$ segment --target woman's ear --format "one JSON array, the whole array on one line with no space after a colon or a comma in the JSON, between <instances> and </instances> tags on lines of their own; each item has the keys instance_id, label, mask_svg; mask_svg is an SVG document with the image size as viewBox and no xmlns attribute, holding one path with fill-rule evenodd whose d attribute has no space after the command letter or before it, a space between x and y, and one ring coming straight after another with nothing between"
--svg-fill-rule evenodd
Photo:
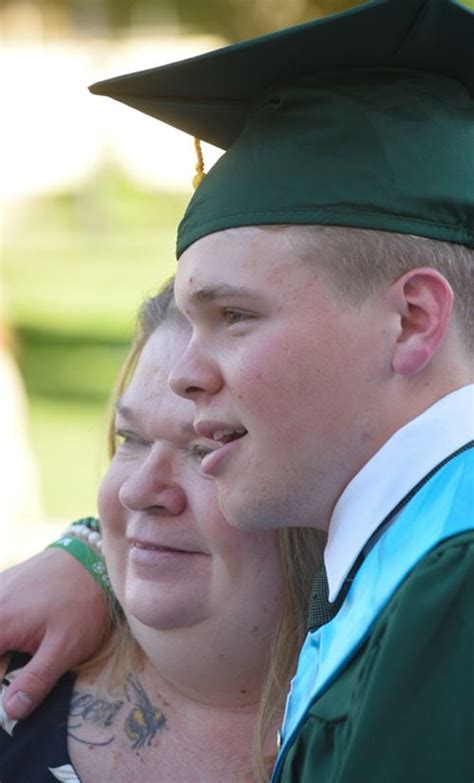
<instances>
[{"instance_id":1,"label":"woman's ear","mask_svg":"<svg viewBox=\"0 0 474 783\"><path fill-rule=\"evenodd\" d=\"M453 292L447 280L441 273L430 267L412 269L396 281L391 287L389 296L399 315L399 332L392 355L392 370L400 375L412 376L422 371L429 363L444 340L450 321L453 303Z\"/></svg>"}]
</instances>

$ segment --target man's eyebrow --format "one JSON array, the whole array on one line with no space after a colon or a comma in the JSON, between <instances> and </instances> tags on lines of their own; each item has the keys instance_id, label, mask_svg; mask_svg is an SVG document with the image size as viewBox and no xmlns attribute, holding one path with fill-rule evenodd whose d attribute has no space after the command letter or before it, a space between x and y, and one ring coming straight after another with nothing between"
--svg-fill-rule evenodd
<instances>
[{"instance_id":1,"label":"man's eyebrow","mask_svg":"<svg viewBox=\"0 0 474 783\"><path fill-rule=\"evenodd\" d=\"M207 303L219 298L226 296L235 296L250 295L254 293L252 289L244 287L240 287L227 284L223 284L221 285L204 287L191 292L188 297L188 303L191 304Z\"/></svg>"}]
</instances>

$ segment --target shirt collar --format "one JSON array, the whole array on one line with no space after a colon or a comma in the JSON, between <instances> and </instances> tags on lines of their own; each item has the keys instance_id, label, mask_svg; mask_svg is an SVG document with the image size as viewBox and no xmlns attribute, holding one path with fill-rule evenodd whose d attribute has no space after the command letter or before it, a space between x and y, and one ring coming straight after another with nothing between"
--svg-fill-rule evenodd
<instances>
[{"instance_id":1,"label":"shirt collar","mask_svg":"<svg viewBox=\"0 0 474 783\"><path fill-rule=\"evenodd\" d=\"M380 524L413 487L445 458L474 438L474 384L462 388L447 395L396 432L356 475L347 486L336 504L330 521L328 539L324 555L329 587L329 601L334 601L350 570L364 546Z\"/></svg>"}]
</instances>

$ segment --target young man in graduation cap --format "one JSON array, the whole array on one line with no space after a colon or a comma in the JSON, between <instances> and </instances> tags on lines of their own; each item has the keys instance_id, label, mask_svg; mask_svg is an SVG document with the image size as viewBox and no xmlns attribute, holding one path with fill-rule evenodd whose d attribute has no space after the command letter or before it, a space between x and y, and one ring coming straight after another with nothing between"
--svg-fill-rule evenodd
<instances>
[{"instance_id":1,"label":"young man in graduation cap","mask_svg":"<svg viewBox=\"0 0 474 783\"><path fill-rule=\"evenodd\" d=\"M274 780L283 783L378 781L471 781L473 772L473 644L474 308L474 15L465 3L448 0L375 0L354 10L171 65L94 84L92 92L108 95L227 150L199 186L179 227L176 300L194 328L191 343L169 381L176 392L196 402L196 431L223 444L203 460L202 470L216 480L222 509L231 524L249 530L292 525L315 526L328 532L324 571L316 576L309 628L288 702Z\"/></svg>"}]
</instances>

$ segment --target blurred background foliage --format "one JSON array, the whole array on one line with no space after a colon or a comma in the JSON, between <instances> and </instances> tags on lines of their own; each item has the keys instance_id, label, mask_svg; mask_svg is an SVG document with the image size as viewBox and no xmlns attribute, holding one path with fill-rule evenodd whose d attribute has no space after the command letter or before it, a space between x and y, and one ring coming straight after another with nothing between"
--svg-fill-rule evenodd
<instances>
[{"instance_id":1,"label":"blurred background foliage","mask_svg":"<svg viewBox=\"0 0 474 783\"><path fill-rule=\"evenodd\" d=\"M56 0L35 0L34 5L44 14L52 28L59 23L72 26L88 35L97 33L114 35L123 33L134 27L179 28L184 33L215 34L230 42L265 33L287 25L296 24L360 4L363 0L268 0ZM0 9L11 6L11 0L0 0Z\"/></svg>"},{"instance_id":2,"label":"blurred background foliage","mask_svg":"<svg viewBox=\"0 0 474 783\"><path fill-rule=\"evenodd\" d=\"M159 284L174 272L173 244L176 223L186 204L185 194L151 192L134 185L119 170L108 167L100 171L85 187L33 200L5 230L2 243L3 273L14 332L14 350L25 382L30 404L30 433L39 468L45 517L52 520L66 519L94 512L97 480L105 465L105 434L107 423L107 403L118 370L127 352L134 326L135 311L143 298L154 293Z\"/></svg>"},{"instance_id":3,"label":"blurred background foliage","mask_svg":"<svg viewBox=\"0 0 474 783\"><path fill-rule=\"evenodd\" d=\"M31 502L28 523L14 526L13 511L0 511L0 534L16 536L15 557L24 556L52 537L69 519L94 513L97 482L106 465L105 444L108 398L131 339L137 307L174 271L174 232L189 197L194 161L189 138L189 163L184 152L172 152L156 121L141 117L142 126L127 108L110 103L109 136L93 151L90 140L99 134L94 125L104 106L88 96L84 86L96 79L194 54L183 50L184 41L201 36L197 52L360 4L353 0L185 0L0 0L0 21L5 77L0 93L4 114L1 128L2 181L0 187L2 214L1 253L2 321L27 393L27 431L39 478L41 505ZM126 144L111 150L116 139L129 133L133 152L152 149L137 175L123 156ZM171 171L182 162L187 173L179 182L146 176L150 167L163 168L171 160ZM7 474L11 455L6 443L0 457L0 473L5 483L21 476L16 470ZM20 488L27 502L36 492L26 484ZM47 529L42 539L36 535L39 519Z\"/></svg>"}]
</instances>

